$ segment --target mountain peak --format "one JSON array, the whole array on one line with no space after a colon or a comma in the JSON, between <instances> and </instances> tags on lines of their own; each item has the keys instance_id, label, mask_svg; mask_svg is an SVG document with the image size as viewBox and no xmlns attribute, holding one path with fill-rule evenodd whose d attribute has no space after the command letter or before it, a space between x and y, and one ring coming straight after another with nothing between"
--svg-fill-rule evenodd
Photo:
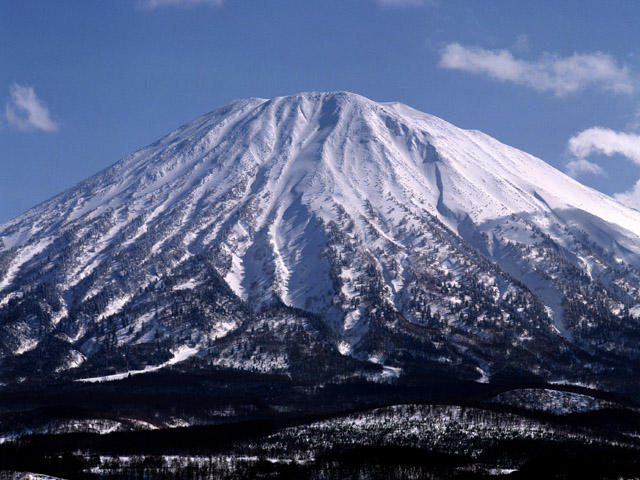
<instances>
[{"instance_id":1,"label":"mountain peak","mask_svg":"<svg viewBox=\"0 0 640 480\"><path fill-rule=\"evenodd\" d=\"M482 342L491 353L506 341L523 354L533 346L589 343L603 333L578 320L595 314L582 302L589 291L613 312L607 322L625 321L624 313L640 301L640 213L573 180L541 160L475 131L465 130L399 103L379 103L349 92L308 92L269 100L254 98L236 101L200 117L83 182L0 227L0 321L5 344L0 344L0 355L21 357L51 337L68 343L70 349L55 368L65 369L104 353L104 342L124 352L163 338L179 351L212 356L211 362L231 362L239 347L216 347L222 339L243 338L277 305L320 318L323 326L317 331L308 320L272 320L289 335L300 329L337 352L363 361L400 362L401 346L421 342L430 361L468 362L485 372L494 366L467 352L466 342ZM550 371L550 365L535 364L535 369Z\"/></svg>"}]
</instances>

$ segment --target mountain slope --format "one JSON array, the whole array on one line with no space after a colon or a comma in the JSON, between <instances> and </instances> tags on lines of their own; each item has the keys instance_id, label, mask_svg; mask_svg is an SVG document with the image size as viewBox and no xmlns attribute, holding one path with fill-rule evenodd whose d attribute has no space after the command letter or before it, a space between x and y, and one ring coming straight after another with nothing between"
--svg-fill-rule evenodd
<instances>
[{"instance_id":1,"label":"mountain slope","mask_svg":"<svg viewBox=\"0 0 640 480\"><path fill-rule=\"evenodd\" d=\"M188 347L194 362L296 374L305 362L285 352L306 352L328 366L325 375L387 376L427 370L453 372L460 377L484 381L512 370L555 379L618 384L637 368L640 300L640 213L580 184L536 158L475 131L467 131L398 103L377 103L354 94L339 92L237 101L201 117L45 203L0 227L0 353L6 381L31 373L34 359L46 358L39 373L74 371L78 375L109 368L121 371L164 363Z\"/></svg>"}]
</instances>

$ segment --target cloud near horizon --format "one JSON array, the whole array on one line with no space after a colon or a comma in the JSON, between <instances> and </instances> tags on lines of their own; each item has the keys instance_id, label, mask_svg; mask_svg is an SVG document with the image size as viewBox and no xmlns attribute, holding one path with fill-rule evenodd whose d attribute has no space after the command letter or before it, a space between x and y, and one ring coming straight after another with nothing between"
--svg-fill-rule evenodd
<instances>
[{"instance_id":1,"label":"cloud near horizon","mask_svg":"<svg viewBox=\"0 0 640 480\"><path fill-rule=\"evenodd\" d=\"M606 176L606 172L597 164L589 161L585 159L573 159L567 163L566 167L567 173L571 176L575 178L584 173L592 174L597 175Z\"/></svg>"},{"instance_id":2,"label":"cloud near horizon","mask_svg":"<svg viewBox=\"0 0 640 480\"><path fill-rule=\"evenodd\" d=\"M450 43L441 52L439 66L443 68L463 71L476 74L483 74L501 82L511 82L529 87L539 91L550 91L560 97L590 88L596 88L613 93L631 94L635 88L632 76L626 66L618 64L610 55L600 52L588 54L574 54L568 57L546 54L534 61L515 58L509 50L489 50L474 46L465 46L458 43Z\"/></svg>"},{"instance_id":3,"label":"cloud near horizon","mask_svg":"<svg viewBox=\"0 0 640 480\"><path fill-rule=\"evenodd\" d=\"M609 156L620 155L635 163L640 165L640 135L633 133L620 132L601 127L593 127L582 131L571 138L568 143L568 150L575 158L567 164L567 172L574 177L581 173L590 173L602 175L607 175L600 166L585 159L594 154ZM628 206L640 210L640 179L629 191L613 194L615 199Z\"/></svg>"},{"instance_id":4,"label":"cloud near horizon","mask_svg":"<svg viewBox=\"0 0 640 480\"><path fill-rule=\"evenodd\" d=\"M635 209L640 210L640 179L631 189L625 192L618 193L613 195L614 198L625 205Z\"/></svg>"},{"instance_id":5,"label":"cloud near horizon","mask_svg":"<svg viewBox=\"0 0 640 480\"><path fill-rule=\"evenodd\" d=\"M58 131L59 125L52 120L48 109L37 96L33 88L14 83L10 88L10 98L5 107L5 116L10 126L22 131L37 130L48 132Z\"/></svg>"},{"instance_id":6,"label":"cloud near horizon","mask_svg":"<svg viewBox=\"0 0 640 480\"><path fill-rule=\"evenodd\" d=\"M593 127L580 132L569 140L568 144L568 148L571 154L579 159L584 159L589 156L595 154L601 154L606 156L621 155L634 162L640 165L640 135L632 133L618 132L608 128L598 127Z\"/></svg>"}]
</instances>

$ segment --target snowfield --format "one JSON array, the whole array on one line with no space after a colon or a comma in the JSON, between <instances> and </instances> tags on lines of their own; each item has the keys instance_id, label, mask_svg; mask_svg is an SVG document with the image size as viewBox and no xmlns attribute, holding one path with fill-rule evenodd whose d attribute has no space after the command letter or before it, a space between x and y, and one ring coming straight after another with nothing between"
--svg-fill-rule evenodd
<instances>
[{"instance_id":1,"label":"snowfield","mask_svg":"<svg viewBox=\"0 0 640 480\"><path fill-rule=\"evenodd\" d=\"M349 92L309 93L268 99L241 99L204 115L0 227L0 308L1 328L0 357L16 359L3 375L10 381L46 357L38 368L45 373L102 365L100 358L125 358L123 372L105 377L84 376L82 381L105 381L159 369L196 353L184 345L198 345L199 356L209 364L283 373L292 369L291 341L307 347L306 353L365 361L378 357L382 378L390 381L404 375L406 360L459 367L462 377L488 383L503 360L542 377L590 383L603 372L639 363L635 340L640 299L640 212L581 184L537 158L474 130L465 130L399 103L378 103ZM312 349L296 332L304 322L296 321L278 331L274 343L259 345L262 334L250 336L252 316L280 306L321 320L302 330L305 340L328 349ZM153 344L175 356L163 363L154 358Z\"/></svg>"}]
</instances>

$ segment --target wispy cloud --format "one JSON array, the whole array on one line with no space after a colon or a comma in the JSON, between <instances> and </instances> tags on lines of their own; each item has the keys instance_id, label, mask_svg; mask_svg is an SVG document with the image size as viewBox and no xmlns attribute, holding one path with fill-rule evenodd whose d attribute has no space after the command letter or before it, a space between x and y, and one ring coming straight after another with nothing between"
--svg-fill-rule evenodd
<instances>
[{"instance_id":1,"label":"wispy cloud","mask_svg":"<svg viewBox=\"0 0 640 480\"><path fill-rule=\"evenodd\" d=\"M483 74L500 81L521 84L539 91L550 91L559 96L575 93L590 88L597 88L614 93L632 93L634 86L631 74L626 66L620 65L609 55L599 52L588 54L574 54L568 57L546 54L534 61L515 58L509 50L489 50L474 46L464 46L458 43L451 43L442 50L439 65L443 68L459 70L477 74Z\"/></svg>"},{"instance_id":2,"label":"wispy cloud","mask_svg":"<svg viewBox=\"0 0 640 480\"><path fill-rule=\"evenodd\" d=\"M640 135L633 133L615 131L611 129L600 127L593 127L582 131L571 138L568 143L568 150L576 158L567 163L567 171L571 176L576 176L582 173L606 174L600 166L587 160L586 157L599 154L607 156L620 155L635 163L640 165ZM638 181L633 188L627 191L614 194L614 198L626 205L640 210L640 181Z\"/></svg>"},{"instance_id":3,"label":"wispy cloud","mask_svg":"<svg viewBox=\"0 0 640 480\"><path fill-rule=\"evenodd\" d=\"M640 210L640 179L631 189L626 192L618 193L614 195L614 198L624 204L630 207Z\"/></svg>"},{"instance_id":4,"label":"wispy cloud","mask_svg":"<svg viewBox=\"0 0 640 480\"><path fill-rule=\"evenodd\" d=\"M176 7L183 8L204 5L218 7L222 6L225 0L141 0L140 3L141 8L148 10L153 10L164 7Z\"/></svg>"},{"instance_id":5,"label":"wispy cloud","mask_svg":"<svg viewBox=\"0 0 640 480\"><path fill-rule=\"evenodd\" d=\"M22 131L33 130L38 130L52 132L58 130L58 125L52 120L48 109L37 96L33 88L14 84L10 88L10 99L7 103L5 109L5 114L8 124Z\"/></svg>"},{"instance_id":6,"label":"wispy cloud","mask_svg":"<svg viewBox=\"0 0 640 480\"><path fill-rule=\"evenodd\" d=\"M589 156L595 154L599 154L607 156L621 155L640 165L640 135L632 133L618 132L611 129L600 127L593 127L580 132L569 140L568 147L572 155L579 159L584 159Z\"/></svg>"},{"instance_id":7,"label":"wispy cloud","mask_svg":"<svg viewBox=\"0 0 640 480\"><path fill-rule=\"evenodd\" d=\"M593 162L589 161L585 159L573 159L568 162L566 166L566 170L569 175L573 177L577 177L582 174L590 174L606 176L606 172L597 164Z\"/></svg>"}]
</instances>

